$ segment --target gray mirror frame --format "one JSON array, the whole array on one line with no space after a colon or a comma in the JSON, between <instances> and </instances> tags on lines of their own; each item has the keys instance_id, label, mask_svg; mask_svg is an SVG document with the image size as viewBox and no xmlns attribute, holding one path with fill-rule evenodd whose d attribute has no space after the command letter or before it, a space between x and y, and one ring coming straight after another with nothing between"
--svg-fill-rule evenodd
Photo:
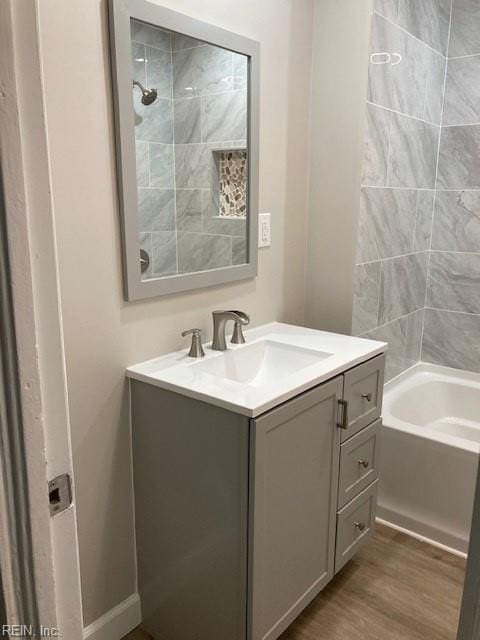
<instances>
[{"instance_id":1,"label":"gray mirror frame","mask_svg":"<svg viewBox=\"0 0 480 640\"><path fill-rule=\"evenodd\" d=\"M259 121L259 68L260 44L255 41L144 0L109 0L110 40L114 103L117 167L117 180L120 205L124 269L124 293L126 301L132 301L254 278L257 274L258 230ZM135 150L134 114L132 109L131 74L125 71L131 69L131 53L130 22L131 18L184 34L193 38L248 56L249 60L248 109L248 218L247 223L249 263L188 274L181 274L142 281L140 272L137 188Z\"/></svg>"}]
</instances>

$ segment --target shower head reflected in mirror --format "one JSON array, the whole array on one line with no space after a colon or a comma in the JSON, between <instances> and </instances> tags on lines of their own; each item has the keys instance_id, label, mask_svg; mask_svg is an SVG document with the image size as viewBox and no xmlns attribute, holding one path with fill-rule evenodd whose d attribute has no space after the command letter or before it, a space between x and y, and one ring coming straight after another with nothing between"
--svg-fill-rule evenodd
<instances>
[{"instance_id":1,"label":"shower head reflected in mirror","mask_svg":"<svg viewBox=\"0 0 480 640\"><path fill-rule=\"evenodd\" d=\"M149 89L145 88L139 81L133 80L133 86L138 86L142 93L141 103L147 106L152 104L157 98L158 94L156 88Z\"/></svg>"}]
</instances>

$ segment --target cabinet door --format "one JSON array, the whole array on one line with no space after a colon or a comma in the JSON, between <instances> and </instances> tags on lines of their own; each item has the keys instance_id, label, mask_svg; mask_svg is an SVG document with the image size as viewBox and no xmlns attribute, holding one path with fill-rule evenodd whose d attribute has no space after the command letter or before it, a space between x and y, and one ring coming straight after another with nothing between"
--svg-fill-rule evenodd
<instances>
[{"instance_id":1,"label":"cabinet door","mask_svg":"<svg viewBox=\"0 0 480 640\"><path fill-rule=\"evenodd\" d=\"M249 553L250 570L249 579L249 640L271 640L278 637L333 576L340 437L336 424L338 400L342 397L343 379L339 377L303 395L251 422L250 542Z\"/></svg>"}]
</instances>

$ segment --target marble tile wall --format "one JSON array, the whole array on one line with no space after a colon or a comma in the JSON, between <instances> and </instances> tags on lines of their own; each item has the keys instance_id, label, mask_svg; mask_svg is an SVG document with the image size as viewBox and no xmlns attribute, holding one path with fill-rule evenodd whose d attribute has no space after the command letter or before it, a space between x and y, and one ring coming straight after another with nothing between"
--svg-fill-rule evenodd
<instances>
[{"instance_id":1,"label":"marble tile wall","mask_svg":"<svg viewBox=\"0 0 480 640\"><path fill-rule=\"evenodd\" d=\"M149 278L242 264L247 260L246 219L219 219L218 170L215 160L215 150L245 148L247 133L247 58L184 36L132 20L131 25L133 77L147 87L158 89L158 99L148 107L141 103L141 93L137 86L133 88L135 126L140 246L147 251L152 260L144 278Z\"/></svg>"},{"instance_id":2,"label":"marble tile wall","mask_svg":"<svg viewBox=\"0 0 480 640\"><path fill-rule=\"evenodd\" d=\"M450 0L376 0L372 23L367 112L367 127L361 197L352 329L353 334L386 340L391 344L387 362L387 375L389 379L420 359L421 353L437 173L437 162L441 129L450 18Z\"/></svg>"},{"instance_id":3,"label":"marble tile wall","mask_svg":"<svg viewBox=\"0 0 480 640\"><path fill-rule=\"evenodd\" d=\"M429 362L479 372L480 368L480 98L480 3L476 0L453 0L452 18L445 93L445 101L441 134L436 196L427 291L422 359Z\"/></svg>"}]
</instances>

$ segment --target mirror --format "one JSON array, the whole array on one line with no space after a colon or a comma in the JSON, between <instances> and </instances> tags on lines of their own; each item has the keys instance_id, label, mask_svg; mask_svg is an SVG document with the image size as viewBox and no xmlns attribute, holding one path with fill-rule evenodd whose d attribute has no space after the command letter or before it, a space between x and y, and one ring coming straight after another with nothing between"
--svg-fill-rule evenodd
<instances>
[{"instance_id":1,"label":"mirror","mask_svg":"<svg viewBox=\"0 0 480 640\"><path fill-rule=\"evenodd\" d=\"M126 300L133 300L255 277L257 264L258 168L258 43L142 0L111 1L112 54L114 75L117 153L123 236Z\"/></svg>"}]
</instances>

